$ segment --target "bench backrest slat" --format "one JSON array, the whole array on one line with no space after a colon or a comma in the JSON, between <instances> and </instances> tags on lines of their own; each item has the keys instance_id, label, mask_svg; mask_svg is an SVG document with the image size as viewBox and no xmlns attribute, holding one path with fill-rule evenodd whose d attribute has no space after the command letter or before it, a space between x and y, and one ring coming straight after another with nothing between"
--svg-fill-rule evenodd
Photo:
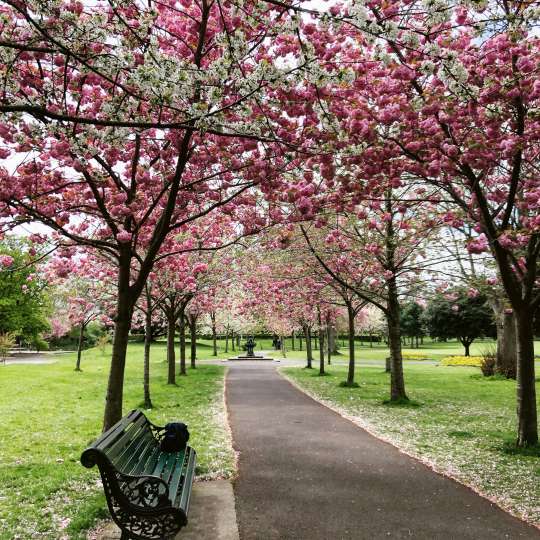
<instances>
[{"instance_id":1,"label":"bench backrest slat","mask_svg":"<svg viewBox=\"0 0 540 540\"><path fill-rule=\"evenodd\" d=\"M87 450L93 449L100 450L109 446L128 425L141 416L145 416L140 411L134 410L120 420L108 430L101 435Z\"/></svg>"},{"instance_id":2,"label":"bench backrest slat","mask_svg":"<svg viewBox=\"0 0 540 540\"><path fill-rule=\"evenodd\" d=\"M186 453L185 451L178 455L177 460L177 464L176 468L172 470L172 474L166 479L164 479L169 485L169 496L172 501L175 496L178 490L178 488L181 484L184 476L185 465L187 461L186 457Z\"/></svg>"},{"instance_id":3,"label":"bench backrest slat","mask_svg":"<svg viewBox=\"0 0 540 540\"><path fill-rule=\"evenodd\" d=\"M159 445L156 445L150 449L150 452L142 459L138 463L135 468L130 474L135 475L143 474L150 470L153 470L161 452Z\"/></svg>"},{"instance_id":4,"label":"bench backrest slat","mask_svg":"<svg viewBox=\"0 0 540 540\"><path fill-rule=\"evenodd\" d=\"M114 461L129 443L132 439L136 438L149 429L148 422L144 416L143 416L130 424L124 427L124 429L118 431L115 437L110 440L106 445L100 447L99 449L105 453L111 461Z\"/></svg>"},{"instance_id":5,"label":"bench backrest slat","mask_svg":"<svg viewBox=\"0 0 540 540\"><path fill-rule=\"evenodd\" d=\"M139 460L143 451L150 445L155 445L156 443L154 436L150 430L130 442L124 449L122 453L115 458L114 463L115 467L123 472L133 467Z\"/></svg>"},{"instance_id":6,"label":"bench backrest slat","mask_svg":"<svg viewBox=\"0 0 540 540\"><path fill-rule=\"evenodd\" d=\"M142 447L138 456L134 459L129 461L125 468L125 473L131 475L136 475L140 474L145 470L144 466L150 457L158 451L155 444L153 440L149 440L144 447Z\"/></svg>"}]
</instances>

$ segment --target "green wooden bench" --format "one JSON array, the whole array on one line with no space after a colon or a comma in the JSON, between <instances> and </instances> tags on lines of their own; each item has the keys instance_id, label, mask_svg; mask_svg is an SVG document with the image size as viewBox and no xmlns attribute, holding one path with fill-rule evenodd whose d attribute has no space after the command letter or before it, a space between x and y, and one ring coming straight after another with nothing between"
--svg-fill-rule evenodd
<instances>
[{"instance_id":1,"label":"green wooden bench","mask_svg":"<svg viewBox=\"0 0 540 540\"><path fill-rule=\"evenodd\" d=\"M172 538L186 523L196 462L196 452L188 445L184 451L169 453L160 451L160 440L165 429L151 423L141 411L134 410L105 432L81 454L81 463L88 468L98 465L109 509L112 517L122 531L121 539L159 540Z\"/></svg>"}]
</instances>

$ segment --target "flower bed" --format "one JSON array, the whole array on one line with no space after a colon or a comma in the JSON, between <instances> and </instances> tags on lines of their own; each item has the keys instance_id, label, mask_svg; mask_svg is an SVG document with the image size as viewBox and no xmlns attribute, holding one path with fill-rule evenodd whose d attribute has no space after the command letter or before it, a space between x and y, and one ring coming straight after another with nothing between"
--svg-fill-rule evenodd
<instances>
[{"instance_id":1,"label":"flower bed","mask_svg":"<svg viewBox=\"0 0 540 540\"><path fill-rule=\"evenodd\" d=\"M402 353L402 358L405 360L426 360L430 359L427 354L417 353L410 353L404 352L406 353Z\"/></svg>"},{"instance_id":2,"label":"flower bed","mask_svg":"<svg viewBox=\"0 0 540 540\"><path fill-rule=\"evenodd\" d=\"M482 362L483 358L482 356L449 356L442 359L441 365L448 366L465 366L480 367Z\"/></svg>"}]
</instances>

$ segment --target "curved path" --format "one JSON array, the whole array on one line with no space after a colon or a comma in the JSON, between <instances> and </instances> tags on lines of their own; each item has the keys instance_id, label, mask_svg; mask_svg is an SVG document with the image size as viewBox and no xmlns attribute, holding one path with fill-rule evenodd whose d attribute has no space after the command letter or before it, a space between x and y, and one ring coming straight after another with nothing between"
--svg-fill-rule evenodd
<instances>
[{"instance_id":1,"label":"curved path","mask_svg":"<svg viewBox=\"0 0 540 540\"><path fill-rule=\"evenodd\" d=\"M411 539L540 539L539 531L512 517L466 488L433 472L417 461L404 455L305 395L276 373L274 365L250 363L230 364L227 382L227 401L235 448L239 453L239 475L234 485L240 540L306 539L315 540L404 538Z\"/></svg>"}]
</instances>

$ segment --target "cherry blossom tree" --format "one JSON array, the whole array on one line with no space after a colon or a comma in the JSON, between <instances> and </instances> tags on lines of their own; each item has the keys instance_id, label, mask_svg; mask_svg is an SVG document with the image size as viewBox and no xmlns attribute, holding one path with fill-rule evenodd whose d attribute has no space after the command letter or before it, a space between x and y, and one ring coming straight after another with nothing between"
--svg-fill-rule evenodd
<instances>
[{"instance_id":1,"label":"cherry blossom tree","mask_svg":"<svg viewBox=\"0 0 540 540\"><path fill-rule=\"evenodd\" d=\"M263 2L238 3L196 2L180 6L167 1L145 5L131 1L118 5L100 1L90 4L64 0L56 4L4 1L0 6L2 17L0 23L1 135L0 212L6 229L22 222L40 222L55 231L58 244L86 246L115 259L117 267L117 299L111 364L103 427L108 428L121 417L127 338L135 305L167 236L221 207L229 212L242 211L245 229L252 229L258 217L249 189L263 183L267 191L278 185L280 172L295 166L290 139L296 138L294 121L281 115L278 102L262 97L300 72L302 66L273 60L288 53L282 46L295 32L296 23L285 8Z\"/></svg>"},{"instance_id":2,"label":"cherry blossom tree","mask_svg":"<svg viewBox=\"0 0 540 540\"><path fill-rule=\"evenodd\" d=\"M151 272L146 282L143 296L139 298L137 305L137 309L141 312L144 318L144 352L143 385L143 401L145 409L151 409L153 405L151 397L150 380L150 357L151 347L154 336L154 325L159 319L159 307L162 297L158 295L154 294L154 287L155 273Z\"/></svg>"},{"instance_id":3,"label":"cherry blossom tree","mask_svg":"<svg viewBox=\"0 0 540 540\"><path fill-rule=\"evenodd\" d=\"M518 349L517 397L518 407L518 445L535 445L538 439L532 320L540 301L537 272L540 249L537 168L539 134L536 114L540 93L538 77L540 13L535 3L493 1L465 2L407 0L392 2L373 0L332 5L329 16L297 5L289 7L304 13L303 35L319 58L323 74L317 84L317 110L328 131L324 153L307 165L317 167L325 178L336 184L343 199L361 199L370 193L380 197L380 187L389 181L398 187L421 178L437 190L436 201L454 206L443 218L447 224L461 226L459 212L478 235L467 246L472 253L491 252L516 322ZM300 199L305 215L312 216L318 211L310 197ZM354 176L334 173L342 163L356 165ZM328 74L342 75L339 84L332 83Z\"/></svg>"},{"instance_id":4,"label":"cherry blossom tree","mask_svg":"<svg viewBox=\"0 0 540 540\"><path fill-rule=\"evenodd\" d=\"M71 251L59 249L47 263L45 270L50 283L55 287L54 295L57 301L57 307L55 317L65 318L71 328L79 327L79 334L77 348L77 355L75 371L81 371L81 361L86 329L91 322L98 321L103 325L111 324L110 317L114 310L114 296L112 269L110 265L104 270L104 261L98 260L91 254L79 254L78 258L73 258Z\"/></svg>"},{"instance_id":5,"label":"cherry blossom tree","mask_svg":"<svg viewBox=\"0 0 540 540\"><path fill-rule=\"evenodd\" d=\"M537 444L538 438L532 318L540 302L538 291L538 260L540 253L540 230L537 164L540 146L540 137L536 112L540 98L540 84L536 67L540 59L538 31L540 15L534 3L508 2L455 3L439 2L427 8L420 1L391 3L371 2L351 12L350 37L359 44L356 54L365 56L357 66L365 66L366 33L376 33L379 39L371 48L373 64L363 83L363 98L372 104L367 115L381 125L374 130L369 123L366 129L383 143L389 162L404 174L422 178L436 189L464 215L477 234L467 247L473 253L490 252L516 319L518 347L517 387L518 421L517 445ZM450 211L444 218L450 225L458 218ZM368 159L370 149L362 153Z\"/></svg>"},{"instance_id":6,"label":"cherry blossom tree","mask_svg":"<svg viewBox=\"0 0 540 540\"><path fill-rule=\"evenodd\" d=\"M437 218L423 217L423 203L419 203L406 189L393 188L388 178L385 185L381 179L382 189L381 198L362 204L349 203L347 209L343 204L337 213L326 215L324 224L315 222L311 227L301 226L302 233L311 252L332 281L348 309L353 321L356 314L366 303L372 304L384 313L387 321L391 363L390 399L396 401L407 399L402 362L400 324L400 297L405 293L409 294L416 281L423 259L423 249L429 237L436 230ZM350 304L356 296L356 309ZM354 370L354 359L351 363L351 377ZM353 327L350 339L355 340Z\"/></svg>"},{"instance_id":7,"label":"cherry blossom tree","mask_svg":"<svg viewBox=\"0 0 540 540\"><path fill-rule=\"evenodd\" d=\"M380 336L386 332L386 323L383 312L373 305L367 305L362 311L357 325L360 332L368 333L369 339L369 343L370 347L373 347L373 338L376 336Z\"/></svg>"}]
</instances>

